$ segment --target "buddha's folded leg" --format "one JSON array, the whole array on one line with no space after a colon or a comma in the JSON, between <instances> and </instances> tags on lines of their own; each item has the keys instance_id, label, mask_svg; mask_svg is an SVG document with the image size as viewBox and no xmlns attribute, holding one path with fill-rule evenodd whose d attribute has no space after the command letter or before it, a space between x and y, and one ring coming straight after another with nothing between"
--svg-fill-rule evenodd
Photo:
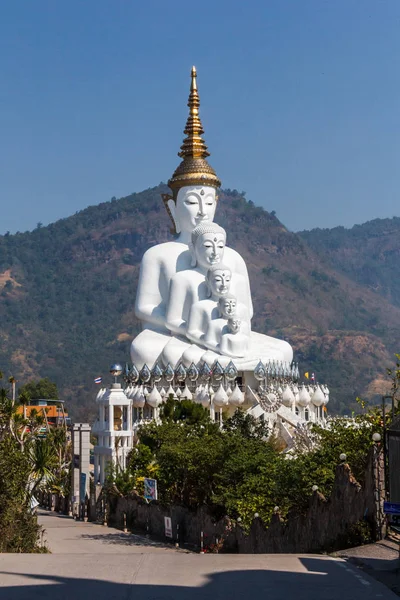
<instances>
[{"instance_id":1,"label":"buddha's folded leg","mask_svg":"<svg viewBox=\"0 0 400 600\"><path fill-rule=\"evenodd\" d=\"M221 356L211 350L207 350L205 353L203 350L203 354L201 358L201 362L205 362L206 363L211 367L215 362L220 360Z\"/></svg>"},{"instance_id":2,"label":"buddha's folded leg","mask_svg":"<svg viewBox=\"0 0 400 600\"><path fill-rule=\"evenodd\" d=\"M285 341L252 331L250 335L250 346L248 352L248 357L262 357L263 361L270 360L280 360L291 363L293 359L293 350L289 343Z\"/></svg>"},{"instance_id":3,"label":"buddha's folded leg","mask_svg":"<svg viewBox=\"0 0 400 600\"><path fill-rule=\"evenodd\" d=\"M146 364L151 370L156 362L161 362L161 355L164 348L171 338L168 334L163 333L148 329L144 329L139 335L134 338L131 345L131 360L139 370Z\"/></svg>"},{"instance_id":4,"label":"buddha's folded leg","mask_svg":"<svg viewBox=\"0 0 400 600\"><path fill-rule=\"evenodd\" d=\"M169 341L165 346L162 353L162 361L165 367L169 363L173 368L177 368L176 367L182 359L183 353L192 345L177 338L169 337Z\"/></svg>"},{"instance_id":5,"label":"buddha's folded leg","mask_svg":"<svg viewBox=\"0 0 400 600\"><path fill-rule=\"evenodd\" d=\"M216 353L210 350L206 350L194 344L193 344L182 354L182 361L185 367L189 367L193 362L196 366L200 367L203 362L207 362L208 366L212 366L217 360L224 369L232 359L228 356L224 356Z\"/></svg>"},{"instance_id":6,"label":"buddha's folded leg","mask_svg":"<svg viewBox=\"0 0 400 600\"><path fill-rule=\"evenodd\" d=\"M216 357L216 358L221 366L221 367L226 368L228 364L232 361L234 362L235 359L233 359L229 356L218 354Z\"/></svg>"},{"instance_id":7,"label":"buddha's folded leg","mask_svg":"<svg viewBox=\"0 0 400 600\"><path fill-rule=\"evenodd\" d=\"M182 354L182 361L185 367L189 367L193 363L198 366L201 361L201 358L205 351L205 349L200 347L195 344L191 344Z\"/></svg>"}]
</instances>

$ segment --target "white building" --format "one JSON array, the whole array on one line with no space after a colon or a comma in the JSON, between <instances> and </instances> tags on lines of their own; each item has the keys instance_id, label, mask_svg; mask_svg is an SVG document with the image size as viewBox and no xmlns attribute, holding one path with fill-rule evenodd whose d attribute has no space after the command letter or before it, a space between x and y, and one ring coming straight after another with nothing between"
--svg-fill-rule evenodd
<instances>
[{"instance_id":1,"label":"white building","mask_svg":"<svg viewBox=\"0 0 400 600\"><path fill-rule=\"evenodd\" d=\"M99 410L99 417L92 427L92 433L97 436L98 441L94 449L94 477L95 483L99 482L103 484L105 479L107 462L112 461L114 465L118 466L123 470L126 466L127 457L132 448L133 441L132 416L132 404L131 400L127 398L124 391L119 383L113 383L110 389L101 389L98 393L96 399Z\"/></svg>"}]
</instances>

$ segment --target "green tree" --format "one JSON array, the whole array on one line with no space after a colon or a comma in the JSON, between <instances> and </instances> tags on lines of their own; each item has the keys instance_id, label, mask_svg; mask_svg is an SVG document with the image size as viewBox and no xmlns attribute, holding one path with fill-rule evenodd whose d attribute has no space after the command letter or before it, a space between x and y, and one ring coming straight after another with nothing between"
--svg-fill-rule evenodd
<instances>
[{"instance_id":1,"label":"green tree","mask_svg":"<svg viewBox=\"0 0 400 600\"><path fill-rule=\"evenodd\" d=\"M58 395L58 390L56 384L51 381L47 378L43 378L36 381L31 381L23 385L19 390L19 394L27 394L31 400L47 399L52 399L57 400L59 396Z\"/></svg>"},{"instance_id":2,"label":"green tree","mask_svg":"<svg viewBox=\"0 0 400 600\"><path fill-rule=\"evenodd\" d=\"M189 400L185 399L178 401L171 395L163 405L161 412L161 418L163 422L174 421L172 422L184 421L189 424L195 424L208 423L210 422L209 411L200 405Z\"/></svg>"},{"instance_id":3,"label":"green tree","mask_svg":"<svg viewBox=\"0 0 400 600\"><path fill-rule=\"evenodd\" d=\"M31 512L29 503L30 497L26 492L29 476L29 467L27 457L21 450L14 439L9 435L0 441L0 552L31 552L40 551L38 544L38 538L40 530L36 516Z\"/></svg>"},{"instance_id":4,"label":"green tree","mask_svg":"<svg viewBox=\"0 0 400 600\"><path fill-rule=\"evenodd\" d=\"M15 404L7 389L0 388L0 552L31 552L39 550L37 542L39 528L36 517L30 510L30 468L28 456L20 442L18 420Z\"/></svg>"},{"instance_id":5,"label":"green tree","mask_svg":"<svg viewBox=\"0 0 400 600\"><path fill-rule=\"evenodd\" d=\"M71 453L66 430L61 428L43 431L46 422L45 415L32 408L27 415L25 409L29 399L27 391L22 389L17 402L14 397L14 390L0 388L0 551L19 552L29 552L40 551L37 542L39 528L36 517L30 510L31 499L40 489L48 492L55 491L65 496L69 489ZM22 413L20 409L21 404L24 408ZM10 379L11 385L16 382Z\"/></svg>"},{"instance_id":6,"label":"green tree","mask_svg":"<svg viewBox=\"0 0 400 600\"><path fill-rule=\"evenodd\" d=\"M295 448L283 454L263 422L259 422L239 410L221 426L210 422L208 415L197 411L193 402L186 401L180 410L178 404L170 398L164 409L161 422L151 422L138 430L139 443L131 453L127 470L114 472L110 480L109 492L121 495L134 491L143 494L143 477L154 477L158 480L159 499L164 502L181 504L190 508L206 504L218 517L225 513L234 518L240 517L244 527L250 527L256 511L267 525L277 505L284 519L291 511L300 514L307 510L314 484L327 498L331 492L340 455L345 453L352 472L361 485L364 481L374 431L382 433L382 416L378 407L364 408L364 413L351 419L340 417L331 419L327 428L309 424L297 435Z\"/></svg>"}]
</instances>

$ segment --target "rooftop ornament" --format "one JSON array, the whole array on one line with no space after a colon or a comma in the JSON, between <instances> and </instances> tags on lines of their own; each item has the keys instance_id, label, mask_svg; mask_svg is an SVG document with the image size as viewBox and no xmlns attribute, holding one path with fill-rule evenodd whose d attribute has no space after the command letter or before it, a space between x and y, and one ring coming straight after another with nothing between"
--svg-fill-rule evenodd
<instances>
[{"instance_id":1,"label":"rooftop ornament","mask_svg":"<svg viewBox=\"0 0 400 600\"><path fill-rule=\"evenodd\" d=\"M150 381L151 377L151 373L150 370L146 364L145 364L140 371L140 379L142 383L146 383Z\"/></svg>"},{"instance_id":2,"label":"rooftop ornament","mask_svg":"<svg viewBox=\"0 0 400 600\"><path fill-rule=\"evenodd\" d=\"M123 370L122 364L116 363L112 365L111 364L110 371L111 375L115 376L114 377L114 383L117 383L117 378L122 374Z\"/></svg>"},{"instance_id":3,"label":"rooftop ornament","mask_svg":"<svg viewBox=\"0 0 400 600\"><path fill-rule=\"evenodd\" d=\"M151 372L151 376L154 383L155 381L155 383L160 381L163 375L163 371L160 366L158 362L157 362L153 368Z\"/></svg>"},{"instance_id":4,"label":"rooftop ornament","mask_svg":"<svg viewBox=\"0 0 400 600\"><path fill-rule=\"evenodd\" d=\"M193 361L187 370L187 376L191 382L196 382L199 376L199 372L195 364L194 365Z\"/></svg>"},{"instance_id":5,"label":"rooftop ornament","mask_svg":"<svg viewBox=\"0 0 400 600\"><path fill-rule=\"evenodd\" d=\"M175 376L175 373L171 365L168 363L164 371L164 377L168 383L172 382Z\"/></svg>"}]
</instances>

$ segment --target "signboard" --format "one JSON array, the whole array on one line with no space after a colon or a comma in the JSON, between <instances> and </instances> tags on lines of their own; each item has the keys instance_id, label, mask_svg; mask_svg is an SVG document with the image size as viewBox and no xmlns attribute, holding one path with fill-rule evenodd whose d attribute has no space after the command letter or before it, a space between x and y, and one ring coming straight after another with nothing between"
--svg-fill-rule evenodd
<instances>
[{"instance_id":1,"label":"signboard","mask_svg":"<svg viewBox=\"0 0 400 600\"><path fill-rule=\"evenodd\" d=\"M173 537L172 530L172 521L171 517L164 517L165 532L165 536L171 538Z\"/></svg>"},{"instance_id":2,"label":"signboard","mask_svg":"<svg viewBox=\"0 0 400 600\"><path fill-rule=\"evenodd\" d=\"M145 499L150 500L157 500L157 480L148 478L144 478L144 495Z\"/></svg>"},{"instance_id":3,"label":"signboard","mask_svg":"<svg viewBox=\"0 0 400 600\"><path fill-rule=\"evenodd\" d=\"M384 513L387 514L396 515L400 515L400 503L388 502L384 501Z\"/></svg>"},{"instance_id":4,"label":"signboard","mask_svg":"<svg viewBox=\"0 0 400 600\"><path fill-rule=\"evenodd\" d=\"M86 492L86 473L81 473L80 476L80 492L79 494L80 498L80 502L82 502L85 500Z\"/></svg>"}]
</instances>

